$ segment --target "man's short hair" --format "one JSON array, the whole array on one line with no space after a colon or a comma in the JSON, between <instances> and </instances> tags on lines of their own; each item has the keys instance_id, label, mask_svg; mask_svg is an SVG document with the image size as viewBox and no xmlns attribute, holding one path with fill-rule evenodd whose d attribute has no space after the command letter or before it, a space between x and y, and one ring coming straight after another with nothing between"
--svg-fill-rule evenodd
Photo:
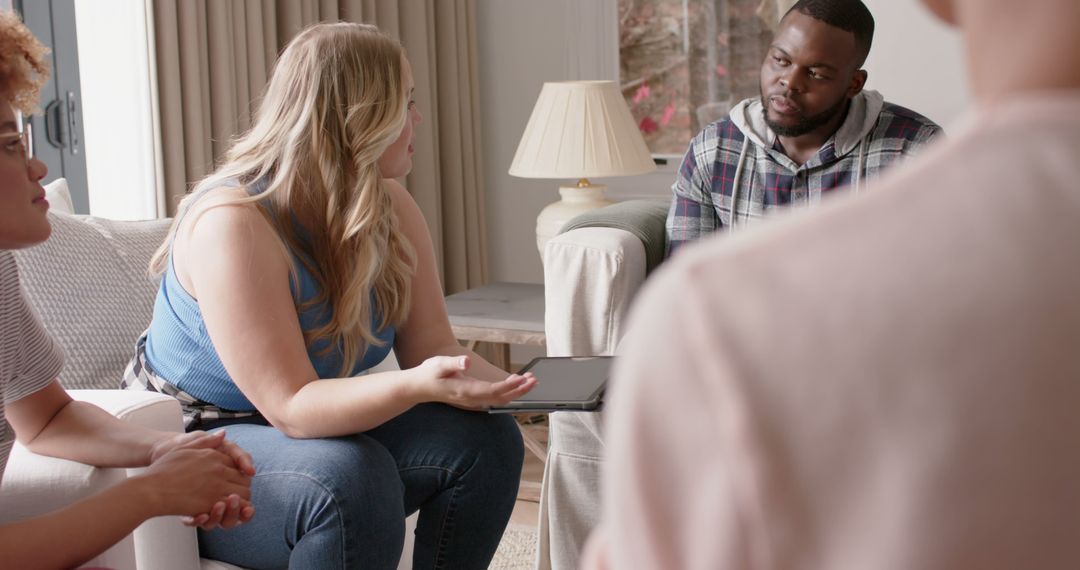
<instances>
[{"instance_id":1,"label":"man's short hair","mask_svg":"<svg viewBox=\"0 0 1080 570\"><path fill-rule=\"evenodd\" d=\"M855 37L857 56L857 69L863 65L870 51L875 25L874 19L868 8L859 0L799 0L788 12L798 11L815 19L845 31L853 33Z\"/></svg>"}]
</instances>

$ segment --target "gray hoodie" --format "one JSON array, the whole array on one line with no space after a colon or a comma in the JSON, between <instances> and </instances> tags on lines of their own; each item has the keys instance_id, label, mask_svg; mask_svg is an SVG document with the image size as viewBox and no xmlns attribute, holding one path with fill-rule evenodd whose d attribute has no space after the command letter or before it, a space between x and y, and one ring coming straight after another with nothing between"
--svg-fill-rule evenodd
<instances>
[{"instance_id":1,"label":"gray hoodie","mask_svg":"<svg viewBox=\"0 0 1080 570\"><path fill-rule=\"evenodd\" d=\"M846 117L837 132L804 165L798 165L775 144L776 134L766 125L760 98L750 98L736 105L726 118L706 126L693 140L673 187L674 199L668 217L668 244L670 251L717 229L731 229L765 215L769 209L786 205L814 205L820 201L822 193L849 186L858 192L868 179L928 143L942 131L939 126L917 113L887 102L875 91L864 90L852 99Z\"/></svg>"},{"instance_id":2,"label":"gray hoodie","mask_svg":"<svg viewBox=\"0 0 1080 570\"><path fill-rule=\"evenodd\" d=\"M833 137L834 153L838 160L858 149L858 159L853 186L857 193L865 174L866 155L869 147L867 139L874 129L885 103L883 97L879 92L871 90L863 90L852 99L845 120ZM746 140L737 171L742 168L748 146L750 142L764 149L771 149L776 138L775 133L766 125L761 98L750 98L742 101L731 110L729 116L732 121L746 136ZM797 171L800 167L787 156L777 152L777 160L793 171Z\"/></svg>"}]
</instances>

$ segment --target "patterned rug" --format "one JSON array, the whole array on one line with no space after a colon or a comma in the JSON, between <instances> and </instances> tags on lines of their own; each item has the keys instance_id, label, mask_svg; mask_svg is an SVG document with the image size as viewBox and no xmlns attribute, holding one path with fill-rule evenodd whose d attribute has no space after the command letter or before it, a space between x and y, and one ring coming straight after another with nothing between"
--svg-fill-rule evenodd
<instances>
[{"instance_id":1,"label":"patterned rug","mask_svg":"<svg viewBox=\"0 0 1080 570\"><path fill-rule=\"evenodd\" d=\"M537 536L535 526L516 524L510 524L504 533L503 538L488 570L532 570L535 566L535 561L537 549Z\"/></svg>"}]
</instances>

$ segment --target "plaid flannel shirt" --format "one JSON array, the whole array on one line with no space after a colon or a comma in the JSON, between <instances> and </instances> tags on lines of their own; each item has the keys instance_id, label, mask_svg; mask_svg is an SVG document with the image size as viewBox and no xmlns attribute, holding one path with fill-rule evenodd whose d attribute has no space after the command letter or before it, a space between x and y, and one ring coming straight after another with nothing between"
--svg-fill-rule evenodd
<instances>
[{"instance_id":1,"label":"plaid flannel shirt","mask_svg":"<svg viewBox=\"0 0 1080 570\"><path fill-rule=\"evenodd\" d=\"M667 219L668 256L686 243L717 230L736 227L764 216L769 209L789 205L816 205L820 200L821 194L854 183L857 192L863 179L871 178L936 137L941 131L940 127L925 117L897 105L885 103L872 129L852 151L843 156L836 156L833 139L828 140L813 158L800 166L785 155L777 139L770 148L764 148L752 142L729 117L708 125L693 139L681 165L672 189L674 197Z\"/></svg>"}]
</instances>

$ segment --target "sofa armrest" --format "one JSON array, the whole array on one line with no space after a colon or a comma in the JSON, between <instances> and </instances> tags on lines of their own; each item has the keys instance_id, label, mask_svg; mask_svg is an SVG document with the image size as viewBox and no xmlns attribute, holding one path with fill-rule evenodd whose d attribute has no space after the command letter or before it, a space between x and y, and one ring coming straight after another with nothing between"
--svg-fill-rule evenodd
<instances>
[{"instance_id":1,"label":"sofa armrest","mask_svg":"<svg viewBox=\"0 0 1080 570\"><path fill-rule=\"evenodd\" d=\"M0 488L0 522L11 522L45 514L91 496L126 479L132 470L109 468L98 468L72 461L38 455L15 443ZM90 402L127 421L155 429L170 431L180 431L182 424L179 406L175 399L156 393L113 390L73 390L68 393L76 400ZM93 560L90 565L122 569L135 569L137 562L137 535L149 523L144 523L134 535L130 535ZM185 534L192 534L192 548L196 548L192 532L176 523ZM170 536L170 540L184 538L179 536Z\"/></svg>"},{"instance_id":2,"label":"sofa armrest","mask_svg":"<svg viewBox=\"0 0 1080 570\"><path fill-rule=\"evenodd\" d=\"M670 200L639 199L620 202L579 215L565 225L561 234L550 241L544 252L544 265L546 304L545 327L549 355L580 355L613 354L623 332L622 328L630 302L646 276L664 259L666 244L665 224Z\"/></svg>"},{"instance_id":3,"label":"sofa armrest","mask_svg":"<svg viewBox=\"0 0 1080 570\"><path fill-rule=\"evenodd\" d=\"M124 480L126 476L125 469L97 468L76 462L34 454L16 442L12 449L0 488L0 523L9 523L46 514L96 494ZM137 567L133 535L129 535L90 561L86 565L113 568L117 570L133 570Z\"/></svg>"},{"instance_id":4,"label":"sofa armrest","mask_svg":"<svg viewBox=\"0 0 1080 570\"><path fill-rule=\"evenodd\" d=\"M176 399L160 393L139 390L99 389L76 390L66 390L74 400L90 403L99 407L120 419L148 428L162 431L183 432L183 420L180 405Z\"/></svg>"},{"instance_id":5,"label":"sofa armrest","mask_svg":"<svg viewBox=\"0 0 1080 570\"><path fill-rule=\"evenodd\" d=\"M98 468L75 462L35 454L15 443L0 489L0 521L6 522L43 514L90 496L143 470ZM199 567L196 531L181 524L178 517L159 517L145 522L126 538L92 561L91 565L120 569L164 569L191 570ZM153 392L121 390L68 390L73 399L94 404L119 418L147 428L182 433L182 417L179 404L174 398Z\"/></svg>"},{"instance_id":6,"label":"sofa armrest","mask_svg":"<svg viewBox=\"0 0 1080 570\"><path fill-rule=\"evenodd\" d=\"M551 239L545 247L544 258L545 302L545 329L548 354L552 356L573 356L613 354L621 336L629 303L646 276L646 255L642 242L629 231L602 227L587 227L572 230Z\"/></svg>"},{"instance_id":7,"label":"sofa armrest","mask_svg":"<svg viewBox=\"0 0 1080 570\"><path fill-rule=\"evenodd\" d=\"M188 570L200 567L196 531L181 524L178 517L159 517L146 521L134 531L134 549L138 567L143 569ZM129 390L68 390L73 399L91 403L126 421L152 429L179 433L183 431L183 422L181 409L177 400L169 396L153 392ZM128 470L128 476L133 476L144 471L140 468Z\"/></svg>"},{"instance_id":8,"label":"sofa armrest","mask_svg":"<svg viewBox=\"0 0 1080 570\"><path fill-rule=\"evenodd\" d=\"M633 234L644 246L647 274L662 262L666 254L666 221L670 204L669 199L635 199L615 203L608 206L588 211L573 218L563 227L560 233L587 227L605 227L623 230Z\"/></svg>"}]
</instances>

